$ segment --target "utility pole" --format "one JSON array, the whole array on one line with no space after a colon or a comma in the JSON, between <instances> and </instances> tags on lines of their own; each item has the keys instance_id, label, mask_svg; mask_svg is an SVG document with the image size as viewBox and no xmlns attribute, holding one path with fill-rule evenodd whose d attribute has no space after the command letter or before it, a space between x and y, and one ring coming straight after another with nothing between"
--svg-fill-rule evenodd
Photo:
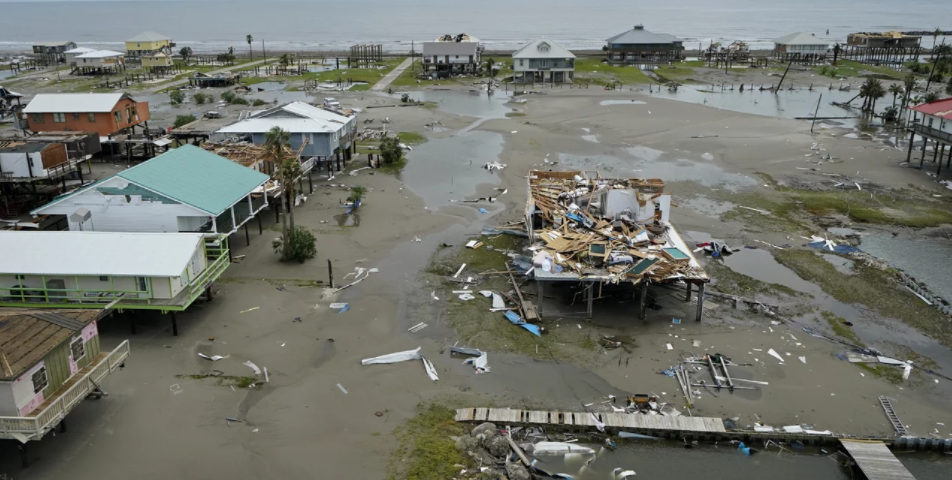
<instances>
[{"instance_id":1,"label":"utility pole","mask_svg":"<svg viewBox=\"0 0 952 480\"><path fill-rule=\"evenodd\" d=\"M267 60L265 47L265 43L263 39L262 40L262 48L263 58L266 64Z\"/></svg>"},{"instance_id":2,"label":"utility pole","mask_svg":"<svg viewBox=\"0 0 952 480\"><path fill-rule=\"evenodd\" d=\"M812 134L814 130L814 126L817 118L819 106L822 99L822 94L820 94L815 111L811 125L811 134Z\"/></svg>"}]
</instances>

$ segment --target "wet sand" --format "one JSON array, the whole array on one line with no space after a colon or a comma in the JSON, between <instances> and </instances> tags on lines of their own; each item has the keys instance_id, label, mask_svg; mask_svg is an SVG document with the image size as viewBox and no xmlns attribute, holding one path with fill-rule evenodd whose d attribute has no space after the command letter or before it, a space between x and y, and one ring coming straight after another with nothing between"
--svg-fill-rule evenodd
<instances>
[{"instance_id":1,"label":"wet sand","mask_svg":"<svg viewBox=\"0 0 952 480\"><path fill-rule=\"evenodd\" d=\"M806 423L817 428L858 435L891 435L891 429L876 400L878 394L893 397L900 416L916 434L952 434L948 405L949 382L921 381L894 386L832 356L840 349L791 325L771 325L770 319L719 305L708 310L701 325L691 321L694 306L678 298L682 291L655 290L664 308L639 322L630 303L597 303L591 323L578 318L578 309L557 298L545 300L549 329L569 329L581 339L606 334L632 335L637 341L631 353L590 351L560 363L489 351L490 374L478 375L442 350L462 339L446 323L446 304L457 300L423 270L440 243L457 243L478 233L482 226L520 219L525 199L525 175L528 168L596 169L613 176L655 176L665 179L676 200L672 218L679 228L721 238L743 237L741 224L721 221L704 200L750 191L770 192L756 172L779 176L820 176L800 170L816 141L845 161L823 166L823 171L858 176L893 188L912 184L939 192L937 184L921 172L899 167L905 151L824 131L811 138L809 123L727 111L630 92L561 90L529 97L524 106L463 92L431 92L441 108L401 107L365 110L362 118L390 118L389 130L423 132L430 140L409 153L410 163L401 175L340 174L331 182L315 179L315 191L295 213L296 222L316 231L319 257L302 265L278 263L269 243L277 234L273 214L265 211L262 236L253 222L249 247L241 231L230 240L235 253L246 257L228 269L213 301L179 316L179 337L172 337L167 319L155 314L129 313L102 321L100 329L104 349L130 338L133 350L125 369L104 380L107 399L86 402L69 416L69 433L30 445L31 469L20 470L13 445L4 445L0 471L25 479L59 478L69 474L101 478L311 478L317 470L326 478L384 478L395 441L392 430L413 415L419 402L437 401L453 407L535 405L578 410L607 396L654 392L680 404L677 382L658 373L688 353L717 352L753 366L731 370L735 376L770 382L760 392L702 393L693 414L737 418L742 426L760 419L773 426ZM247 359L269 370L271 382L254 391L186 377L215 369L234 376L250 376ZM361 367L359 359L419 347L435 365L441 380L432 383L418 362ZM332 260L338 285L356 266L381 269L353 287L330 297L320 287L300 286L312 280L327 280L327 259ZM367 186L358 226L337 226L346 190L325 183ZM364 92L335 94L345 105L363 107L400 101ZM496 204L451 202L490 195L498 188L509 189ZM775 244L791 242L780 232L764 232L756 238ZM481 164L492 159L508 165L501 173L489 174ZM333 301L350 302L350 311L341 314L327 309ZM197 357L198 352L229 356L217 363ZM772 347L787 359L782 366L765 352ZM423 321L430 325L417 334L406 333L408 327ZM633 100L646 103L600 105L605 100ZM129 318L135 318L139 334L129 335ZM246 420L227 426L225 416ZM527 114L506 119L508 109ZM177 383L183 393L169 391ZM424 125L442 122L436 130Z\"/></svg>"}]
</instances>

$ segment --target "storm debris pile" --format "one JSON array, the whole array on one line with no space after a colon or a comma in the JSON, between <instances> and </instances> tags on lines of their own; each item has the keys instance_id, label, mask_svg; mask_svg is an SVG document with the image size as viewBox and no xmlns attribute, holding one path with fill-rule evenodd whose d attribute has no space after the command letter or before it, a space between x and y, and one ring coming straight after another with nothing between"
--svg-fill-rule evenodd
<instances>
[{"instance_id":1,"label":"storm debris pile","mask_svg":"<svg viewBox=\"0 0 952 480\"><path fill-rule=\"evenodd\" d=\"M664 184L661 179L603 179L598 172L562 172L531 171L529 175L529 195L526 212L531 238L542 241L531 248L535 277L558 275L603 281L615 284L626 281L638 283L647 278L651 282L668 282L681 280L706 283L709 278L669 220L671 197L663 192Z\"/></svg>"}]
</instances>

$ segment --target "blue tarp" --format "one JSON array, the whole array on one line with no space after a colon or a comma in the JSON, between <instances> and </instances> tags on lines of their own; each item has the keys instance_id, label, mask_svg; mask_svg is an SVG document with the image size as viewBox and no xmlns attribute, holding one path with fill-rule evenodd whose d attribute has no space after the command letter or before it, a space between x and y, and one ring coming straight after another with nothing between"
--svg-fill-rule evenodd
<instances>
[{"instance_id":1,"label":"blue tarp","mask_svg":"<svg viewBox=\"0 0 952 480\"><path fill-rule=\"evenodd\" d=\"M526 323L516 312L509 310L505 312L505 317L512 323L523 328L537 336L541 337L541 331L539 326Z\"/></svg>"},{"instance_id":2,"label":"blue tarp","mask_svg":"<svg viewBox=\"0 0 952 480\"><path fill-rule=\"evenodd\" d=\"M842 244L837 244L832 251L832 252L840 254L846 254L854 252L861 252L861 250L857 248L850 245ZM831 251L826 245L825 241L820 241L816 242L808 243L808 246L813 248L827 251Z\"/></svg>"}]
</instances>

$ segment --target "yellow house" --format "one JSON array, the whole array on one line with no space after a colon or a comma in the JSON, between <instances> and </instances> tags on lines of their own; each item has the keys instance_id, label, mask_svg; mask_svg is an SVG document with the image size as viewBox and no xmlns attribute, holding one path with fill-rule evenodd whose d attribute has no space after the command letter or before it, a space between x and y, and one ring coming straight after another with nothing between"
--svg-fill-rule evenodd
<instances>
[{"instance_id":1,"label":"yellow house","mask_svg":"<svg viewBox=\"0 0 952 480\"><path fill-rule=\"evenodd\" d=\"M174 45L169 37L153 32L148 31L140 34L126 41L126 47L129 55L137 57L142 56L145 54L160 51L164 51L171 54L171 49Z\"/></svg>"},{"instance_id":2,"label":"yellow house","mask_svg":"<svg viewBox=\"0 0 952 480\"><path fill-rule=\"evenodd\" d=\"M165 53L159 52L156 53L146 54L141 57L141 61L142 67L171 67L173 64L173 60L171 56Z\"/></svg>"}]
</instances>

